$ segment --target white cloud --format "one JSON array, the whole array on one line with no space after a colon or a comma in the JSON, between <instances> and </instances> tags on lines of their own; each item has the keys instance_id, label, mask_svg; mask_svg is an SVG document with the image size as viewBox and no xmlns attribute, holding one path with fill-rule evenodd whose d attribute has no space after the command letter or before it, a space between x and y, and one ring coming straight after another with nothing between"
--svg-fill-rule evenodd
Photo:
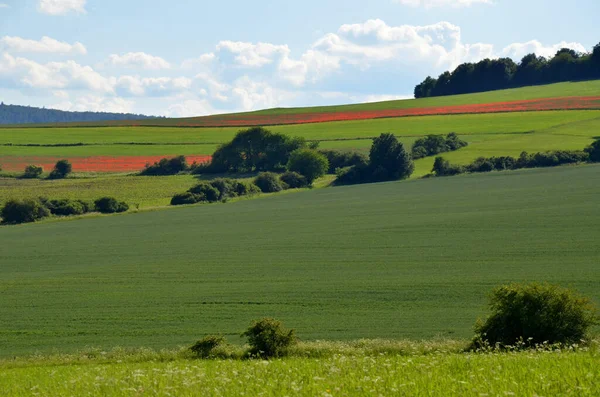
<instances>
[{"instance_id":1,"label":"white cloud","mask_svg":"<svg viewBox=\"0 0 600 397\"><path fill-rule=\"evenodd\" d=\"M164 96L179 92L184 92L190 89L192 84L192 80L186 77L172 78L168 77L150 78L141 78L137 76L121 76L117 81L116 87L123 95L144 96Z\"/></svg>"},{"instance_id":2,"label":"white cloud","mask_svg":"<svg viewBox=\"0 0 600 397\"><path fill-rule=\"evenodd\" d=\"M39 11L51 15L64 15L73 12L83 14L87 13L85 8L87 0L40 0L38 7Z\"/></svg>"},{"instance_id":3,"label":"white cloud","mask_svg":"<svg viewBox=\"0 0 600 397\"><path fill-rule=\"evenodd\" d=\"M414 7L423 7L427 8L442 7L452 7L456 8L463 7L467 7L471 6L475 4L493 4L492 0L396 0L394 1L403 5Z\"/></svg>"},{"instance_id":4,"label":"white cloud","mask_svg":"<svg viewBox=\"0 0 600 397\"><path fill-rule=\"evenodd\" d=\"M283 103L292 99L295 94L282 90L273 87L267 83L255 81L246 76L244 76L234 82L232 90L232 95L241 109L245 111L279 106Z\"/></svg>"},{"instance_id":5,"label":"white cloud","mask_svg":"<svg viewBox=\"0 0 600 397\"><path fill-rule=\"evenodd\" d=\"M214 63L217 59L215 53L207 53L203 54L198 58L186 60L182 63L181 67L184 69L205 69Z\"/></svg>"},{"instance_id":6,"label":"white cloud","mask_svg":"<svg viewBox=\"0 0 600 397\"><path fill-rule=\"evenodd\" d=\"M221 41L217 46L217 51L228 52L234 55L235 63L243 67L258 68L273 63L276 57L289 55L290 51L289 47L286 45L276 45L269 43L260 43L256 44L245 42Z\"/></svg>"},{"instance_id":7,"label":"white cloud","mask_svg":"<svg viewBox=\"0 0 600 397\"><path fill-rule=\"evenodd\" d=\"M522 59L526 54L534 53L539 56L543 56L549 58L553 57L561 48L570 48L582 53L586 52L587 50L582 44L573 42L569 43L563 41L555 45L545 46L537 40L533 40L523 43L514 43L504 48L501 53L504 57L510 57L518 61Z\"/></svg>"},{"instance_id":8,"label":"white cloud","mask_svg":"<svg viewBox=\"0 0 600 397\"><path fill-rule=\"evenodd\" d=\"M189 99L182 102L170 105L165 115L168 117L192 117L209 115L216 114L215 110L212 106L208 100L193 100Z\"/></svg>"},{"instance_id":9,"label":"white cloud","mask_svg":"<svg viewBox=\"0 0 600 397\"><path fill-rule=\"evenodd\" d=\"M132 101L117 97L113 98L108 98L91 95L85 95L78 98L73 102L69 101L60 102L50 106L51 108L68 111L84 111L101 112L124 113L132 113L133 111L134 102Z\"/></svg>"},{"instance_id":10,"label":"white cloud","mask_svg":"<svg viewBox=\"0 0 600 397\"><path fill-rule=\"evenodd\" d=\"M42 37L40 41L26 39L14 36L5 36L0 39L0 46L6 50L11 52L26 53L44 53L67 54L80 54L85 55L87 51L84 45L78 42L71 44L59 41L46 36Z\"/></svg>"},{"instance_id":11,"label":"white cloud","mask_svg":"<svg viewBox=\"0 0 600 397\"><path fill-rule=\"evenodd\" d=\"M113 54L109 57L111 65L120 66L131 68L140 68L150 70L158 70L171 68L171 65L167 61L160 57L150 55L143 52L132 52L121 55Z\"/></svg>"}]
</instances>

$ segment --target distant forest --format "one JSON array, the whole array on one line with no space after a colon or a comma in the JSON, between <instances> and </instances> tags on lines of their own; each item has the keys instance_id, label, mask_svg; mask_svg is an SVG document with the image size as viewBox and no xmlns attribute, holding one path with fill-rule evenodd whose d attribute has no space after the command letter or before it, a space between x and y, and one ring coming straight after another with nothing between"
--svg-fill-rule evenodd
<instances>
[{"instance_id":1,"label":"distant forest","mask_svg":"<svg viewBox=\"0 0 600 397\"><path fill-rule=\"evenodd\" d=\"M156 117L134 114L111 113L97 112L73 112L50 109L13 105L7 105L0 103L0 124L17 124L40 123L56 123L79 122L86 122L114 120L136 120L154 118Z\"/></svg>"},{"instance_id":2,"label":"distant forest","mask_svg":"<svg viewBox=\"0 0 600 397\"><path fill-rule=\"evenodd\" d=\"M596 79L600 78L600 44L597 44L591 53L582 54L567 48L560 49L555 56L550 59L534 54L527 54L518 65L511 58L503 58L492 60L486 59L477 63L464 63L460 65L451 73L447 71L437 78L427 77L423 82L416 86L414 92L415 98L419 98L452 95L487 91L526 86L569 81Z\"/></svg>"}]
</instances>

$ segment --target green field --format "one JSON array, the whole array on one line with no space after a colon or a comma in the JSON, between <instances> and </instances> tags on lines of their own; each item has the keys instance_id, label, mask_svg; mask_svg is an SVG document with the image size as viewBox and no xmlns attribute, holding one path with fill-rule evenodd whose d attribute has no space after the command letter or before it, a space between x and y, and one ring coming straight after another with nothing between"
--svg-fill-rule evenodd
<instances>
[{"instance_id":1,"label":"green field","mask_svg":"<svg viewBox=\"0 0 600 397\"><path fill-rule=\"evenodd\" d=\"M269 361L193 360L174 359L165 355L143 352L137 357L117 356L107 360L98 350L77 360L61 359L55 362L44 357L35 358L31 360L0 363L0 387L5 395L16 396L45 395L128 396L150 395L205 396L244 395L257 396L371 396L375 395L446 396L450 395L471 396L596 396L600 394L600 366L597 346L580 351L530 352L495 354L461 354L446 350L442 347L426 355L409 351L399 354L394 352L351 354L344 351L318 358L294 357Z\"/></svg>"},{"instance_id":2,"label":"green field","mask_svg":"<svg viewBox=\"0 0 600 397\"><path fill-rule=\"evenodd\" d=\"M600 288L598 266L600 166L583 166L518 171L322 189L224 204L204 205L125 215L7 227L0 227L0 296L0 356L58 349L68 351L88 346L111 347L115 345L161 347L188 344L202 334L223 332L234 341L251 320L269 315L283 320L304 339L429 338L438 335L455 338L469 338L475 318L485 314L485 297L494 286L511 281L547 281L572 287L598 301Z\"/></svg>"}]
</instances>

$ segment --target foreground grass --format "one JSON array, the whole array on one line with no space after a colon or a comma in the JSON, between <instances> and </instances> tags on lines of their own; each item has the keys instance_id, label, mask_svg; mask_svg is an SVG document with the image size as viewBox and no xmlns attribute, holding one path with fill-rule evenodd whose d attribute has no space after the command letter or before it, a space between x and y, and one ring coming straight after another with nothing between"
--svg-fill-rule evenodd
<instances>
[{"instance_id":1,"label":"foreground grass","mask_svg":"<svg viewBox=\"0 0 600 397\"><path fill-rule=\"evenodd\" d=\"M328 353L317 356L295 354L287 358L268 361L240 360L192 360L164 352L140 351L130 355L117 352L96 352L92 355L63 357L61 362L38 357L22 360L0 362L0 387L6 396L54 395L67 396L119 396L154 395L219 396L234 395L263 396L361 396L384 395L473 396L490 395L556 395L595 396L600 393L600 366L597 346L577 350L512 352L508 353L459 353L456 343L428 343L367 341L352 344L334 343L314 343L297 348L311 351L321 348Z\"/></svg>"},{"instance_id":2,"label":"foreground grass","mask_svg":"<svg viewBox=\"0 0 600 397\"><path fill-rule=\"evenodd\" d=\"M57 349L68 352L88 346L144 346L162 348L191 343L198 335L223 332L233 343L253 319L272 316L294 326L305 339L406 338L469 338L474 321L485 314L486 297L493 287L510 282L546 281L575 289L599 302L600 274L597 269L600 209L596 202L600 192L599 165L506 172L313 190L216 205L204 205L65 222L53 222L0 228L0 297L0 357Z\"/></svg>"}]
</instances>

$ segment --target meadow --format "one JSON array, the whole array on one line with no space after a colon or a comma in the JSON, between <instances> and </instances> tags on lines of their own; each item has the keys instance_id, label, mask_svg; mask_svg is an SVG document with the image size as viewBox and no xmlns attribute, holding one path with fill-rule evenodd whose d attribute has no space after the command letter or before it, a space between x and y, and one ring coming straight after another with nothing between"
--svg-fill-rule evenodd
<instances>
[{"instance_id":1,"label":"meadow","mask_svg":"<svg viewBox=\"0 0 600 397\"><path fill-rule=\"evenodd\" d=\"M596 365L600 357L596 345L576 352L570 351L475 354L458 353L440 343L437 349L429 353L383 351L379 354L369 351L345 353L343 348L339 353L318 357L293 357L271 361L187 360L168 358L164 355L144 352L137 357L117 356L110 361L102 358L102 352L96 351L93 355L74 363L64 359L53 364L44 358L0 363L0 388L9 396L49 395L130 396L148 395L159 396L185 395L198 396L248 395L253 396L370 396L376 395L479 396L485 395L594 396L600 394L600 366Z\"/></svg>"},{"instance_id":2,"label":"meadow","mask_svg":"<svg viewBox=\"0 0 600 397\"><path fill-rule=\"evenodd\" d=\"M528 170L321 189L222 204L194 206L95 218L0 227L0 292L4 304L0 308L0 356L56 351L73 351L90 345L105 348L124 346L170 347L188 344L206 333L224 333L233 342L240 342L239 334L254 319L270 315L297 329L301 339L350 340L360 338L470 338L475 320L486 314L486 296L494 286L509 282L547 281L576 289L599 302L600 280L597 269L600 209L596 199L600 193L599 165Z\"/></svg>"}]
</instances>

